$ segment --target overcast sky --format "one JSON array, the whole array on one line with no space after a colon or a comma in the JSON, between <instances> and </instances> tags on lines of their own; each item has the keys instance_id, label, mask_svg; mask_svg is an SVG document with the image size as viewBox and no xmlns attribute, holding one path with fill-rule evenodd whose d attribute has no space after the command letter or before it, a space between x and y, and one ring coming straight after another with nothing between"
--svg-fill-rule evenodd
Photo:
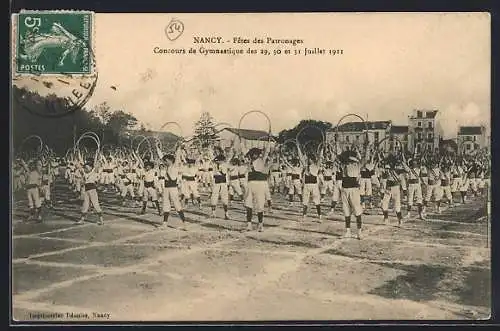
<instances>
[{"instance_id":1,"label":"overcast sky","mask_svg":"<svg viewBox=\"0 0 500 331\"><path fill-rule=\"evenodd\" d=\"M488 14L403 14L397 13L353 14L174 14L95 14L95 51L100 80L88 106L107 101L114 109L124 109L155 130L168 120L181 123L185 137L190 134L194 123L203 111L209 111L218 122L228 122L237 127L241 116L249 110L260 109L270 116L274 132L293 127L302 119L309 118L335 123L346 113L355 112L371 120L390 120L399 125L407 124L407 117L414 108L436 108L440 111L446 138L455 135L458 124L490 124L490 20ZM292 49L314 48L343 49L343 55L337 56L235 56L223 55L201 56L154 54L153 48L200 48L193 44L193 36L220 36L227 40L238 36L251 38L263 37L303 39L304 45L285 47ZM182 21L185 27L183 34L173 42L166 37L164 30L172 18ZM266 125L263 119L257 115L247 117L241 127L263 129ZM207 48L239 47L226 42L222 45L208 45ZM278 47L268 44L270 50Z\"/></svg>"}]
</instances>

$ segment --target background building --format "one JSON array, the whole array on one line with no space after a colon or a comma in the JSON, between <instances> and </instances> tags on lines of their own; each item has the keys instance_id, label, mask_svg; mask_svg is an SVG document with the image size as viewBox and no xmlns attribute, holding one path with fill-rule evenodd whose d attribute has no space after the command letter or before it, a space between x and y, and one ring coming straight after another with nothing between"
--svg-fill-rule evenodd
<instances>
[{"instance_id":1,"label":"background building","mask_svg":"<svg viewBox=\"0 0 500 331\"><path fill-rule=\"evenodd\" d=\"M409 126L406 126L392 125L390 129L390 134L399 140L402 144L405 149L409 151L413 151L412 146L413 148L413 144L412 137L409 133Z\"/></svg>"},{"instance_id":2,"label":"background building","mask_svg":"<svg viewBox=\"0 0 500 331\"><path fill-rule=\"evenodd\" d=\"M224 128L218 132L219 139L219 146L225 149L225 148L230 147L234 143L235 148L239 148L241 142L248 149L255 147L260 148L264 148L269 138L268 132L256 130L241 129L233 128ZM270 145L274 145L273 141Z\"/></svg>"},{"instance_id":3,"label":"background building","mask_svg":"<svg viewBox=\"0 0 500 331\"><path fill-rule=\"evenodd\" d=\"M457 137L457 141L460 151L471 151L487 147L487 143L486 130L484 126L460 126L458 130Z\"/></svg>"},{"instance_id":4,"label":"background building","mask_svg":"<svg viewBox=\"0 0 500 331\"><path fill-rule=\"evenodd\" d=\"M427 150L431 150L436 151L439 147L439 143L443 135L443 131L439 121L439 110L421 110L415 109L412 115L409 116L409 135L411 136L411 140L414 145L410 146L411 151L415 146L418 152L423 148L427 146Z\"/></svg>"},{"instance_id":5,"label":"background building","mask_svg":"<svg viewBox=\"0 0 500 331\"><path fill-rule=\"evenodd\" d=\"M168 148L172 147L182 138L170 132L153 131L149 130L124 130L120 136L120 141L124 144L136 148L141 142L146 137L152 137L157 138L161 142L163 147ZM148 142L143 142L144 147L149 146Z\"/></svg>"},{"instance_id":6,"label":"background building","mask_svg":"<svg viewBox=\"0 0 500 331\"><path fill-rule=\"evenodd\" d=\"M373 121L369 122L349 122L339 125L338 130L334 128L326 132L326 137L327 141L332 142L337 141L341 147L350 146L354 143L363 145L368 138L368 142L376 144L382 140L390 134L391 121Z\"/></svg>"}]
</instances>

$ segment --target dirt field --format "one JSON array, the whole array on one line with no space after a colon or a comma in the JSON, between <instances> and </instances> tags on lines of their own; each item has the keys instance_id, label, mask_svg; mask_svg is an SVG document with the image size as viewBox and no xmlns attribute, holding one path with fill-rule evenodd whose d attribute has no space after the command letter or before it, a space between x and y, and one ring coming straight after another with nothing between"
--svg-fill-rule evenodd
<instances>
[{"instance_id":1,"label":"dirt field","mask_svg":"<svg viewBox=\"0 0 500 331\"><path fill-rule=\"evenodd\" d=\"M230 209L231 220L206 218L210 208L205 205L201 211L191 206L186 214L190 222L186 231L175 228L181 223L174 212L171 218L172 227L162 230L157 229L148 222L159 222L160 218L150 206L147 216L138 215L139 208L118 206L112 194L102 193L105 226L95 225L96 215L91 215L86 225L73 225L79 216L79 203L59 182L55 189L55 210L48 212L42 224L21 221L27 212L23 199L15 202L13 221L13 265L12 272L13 312L15 320L154 321L345 320L408 319L485 319L490 315L490 261L484 200L476 198L438 215L430 213L427 221L411 219L398 228L393 212L391 216L392 226L385 226L379 213L364 216L364 240L343 239L343 218L340 211L318 224L313 216L305 220L299 218L300 204L291 210L286 202L275 195L274 214L266 215L264 232L241 232L246 226L241 202L235 202Z\"/></svg>"}]
</instances>

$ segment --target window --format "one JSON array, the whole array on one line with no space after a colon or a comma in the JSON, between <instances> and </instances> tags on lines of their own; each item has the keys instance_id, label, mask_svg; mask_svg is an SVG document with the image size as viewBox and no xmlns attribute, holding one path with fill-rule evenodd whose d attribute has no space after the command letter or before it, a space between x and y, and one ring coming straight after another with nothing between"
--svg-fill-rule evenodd
<instances>
[{"instance_id":1,"label":"window","mask_svg":"<svg viewBox=\"0 0 500 331\"><path fill-rule=\"evenodd\" d=\"M473 141L475 142L477 137L475 136L473 136Z\"/></svg>"},{"instance_id":2,"label":"window","mask_svg":"<svg viewBox=\"0 0 500 331\"><path fill-rule=\"evenodd\" d=\"M472 139L471 138L473 137L469 136L466 136L465 139L467 141L471 141Z\"/></svg>"},{"instance_id":3,"label":"window","mask_svg":"<svg viewBox=\"0 0 500 331\"><path fill-rule=\"evenodd\" d=\"M349 136L346 135L345 140L347 142L349 142Z\"/></svg>"},{"instance_id":4,"label":"window","mask_svg":"<svg viewBox=\"0 0 500 331\"><path fill-rule=\"evenodd\" d=\"M418 140L422 139L422 133L418 132L420 133L417 133L417 139L420 139Z\"/></svg>"},{"instance_id":5,"label":"window","mask_svg":"<svg viewBox=\"0 0 500 331\"><path fill-rule=\"evenodd\" d=\"M417 125L418 127L422 127L422 122L420 121L418 121Z\"/></svg>"},{"instance_id":6,"label":"window","mask_svg":"<svg viewBox=\"0 0 500 331\"><path fill-rule=\"evenodd\" d=\"M422 118L422 111L417 111L417 116L418 118Z\"/></svg>"},{"instance_id":7,"label":"window","mask_svg":"<svg viewBox=\"0 0 500 331\"><path fill-rule=\"evenodd\" d=\"M377 142L379 141L379 132L375 132L374 134L375 136L374 138L376 143Z\"/></svg>"},{"instance_id":8,"label":"window","mask_svg":"<svg viewBox=\"0 0 500 331\"><path fill-rule=\"evenodd\" d=\"M428 139L432 139L433 138L433 134L432 133L428 133Z\"/></svg>"},{"instance_id":9,"label":"window","mask_svg":"<svg viewBox=\"0 0 500 331\"><path fill-rule=\"evenodd\" d=\"M433 126L432 122L428 122L428 128L431 129L433 128Z\"/></svg>"},{"instance_id":10,"label":"window","mask_svg":"<svg viewBox=\"0 0 500 331\"><path fill-rule=\"evenodd\" d=\"M359 135L356 135L356 140L359 141Z\"/></svg>"},{"instance_id":11,"label":"window","mask_svg":"<svg viewBox=\"0 0 500 331\"><path fill-rule=\"evenodd\" d=\"M419 143L417 143L416 146L417 152L420 152L421 148L421 144Z\"/></svg>"},{"instance_id":12,"label":"window","mask_svg":"<svg viewBox=\"0 0 500 331\"><path fill-rule=\"evenodd\" d=\"M466 150L470 150L471 149L471 145L469 144L466 145Z\"/></svg>"},{"instance_id":13,"label":"window","mask_svg":"<svg viewBox=\"0 0 500 331\"><path fill-rule=\"evenodd\" d=\"M428 144L427 147L428 150L431 151L433 147L433 145L432 144Z\"/></svg>"}]
</instances>

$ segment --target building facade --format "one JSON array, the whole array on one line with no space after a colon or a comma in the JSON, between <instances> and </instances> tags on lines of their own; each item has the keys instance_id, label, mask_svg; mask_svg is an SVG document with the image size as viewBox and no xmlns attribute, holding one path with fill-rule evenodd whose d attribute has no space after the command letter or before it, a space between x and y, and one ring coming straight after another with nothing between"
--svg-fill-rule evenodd
<instances>
[{"instance_id":1,"label":"building facade","mask_svg":"<svg viewBox=\"0 0 500 331\"><path fill-rule=\"evenodd\" d=\"M365 144L368 139L368 142L376 145L390 134L391 121L372 121L370 122L348 122L341 125L337 128L333 128L326 132L326 140L331 143L338 142L339 146L343 149L354 144L361 145Z\"/></svg>"},{"instance_id":2,"label":"building facade","mask_svg":"<svg viewBox=\"0 0 500 331\"><path fill-rule=\"evenodd\" d=\"M409 151L413 151L413 139L412 135L409 134L409 126L406 126L392 125L390 131L390 135L394 137L399 140L402 144L404 149Z\"/></svg>"},{"instance_id":3,"label":"building facade","mask_svg":"<svg viewBox=\"0 0 500 331\"><path fill-rule=\"evenodd\" d=\"M219 138L219 146L224 149L228 148L232 145L236 148L240 148L242 143L246 149L257 148L264 148L269 140L269 136L267 132L263 131L232 128L224 128L218 132ZM276 143L271 140L271 147Z\"/></svg>"},{"instance_id":4,"label":"building facade","mask_svg":"<svg viewBox=\"0 0 500 331\"><path fill-rule=\"evenodd\" d=\"M425 149L428 151L434 151L439 150L439 143L443 135L443 131L439 121L439 110L421 110L415 109L412 115L409 116L409 136L411 136L412 145L410 145L410 150L416 149L418 151Z\"/></svg>"},{"instance_id":5,"label":"building facade","mask_svg":"<svg viewBox=\"0 0 500 331\"><path fill-rule=\"evenodd\" d=\"M488 146L486 134L486 130L484 126L460 126L457 133L457 143L459 147L459 151L465 153L484 148Z\"/></svg>"}]
</instances>

